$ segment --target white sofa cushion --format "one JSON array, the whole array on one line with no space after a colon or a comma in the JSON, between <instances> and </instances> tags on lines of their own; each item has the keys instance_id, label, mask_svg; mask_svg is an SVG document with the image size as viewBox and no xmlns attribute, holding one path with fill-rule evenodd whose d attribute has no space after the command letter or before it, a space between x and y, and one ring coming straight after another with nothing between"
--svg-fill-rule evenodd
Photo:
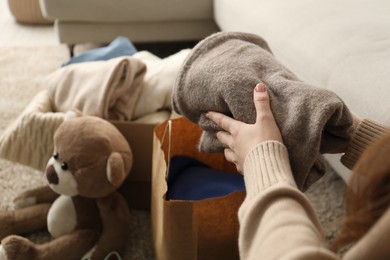
<instances>
[{"instance_id":1,"label":"white sofa cushion","mask_svg":"<svg viewBox=\"0 0 390 260\"><path fill-rule=\"evenodd\" d=\"M191 21L153 22L144 22L108 23L104 21L100 23L96 22L69 22L56 20L55 25L59 40L62 43L72 44L89 42L98 43L109 43L119 35L129 38L133 42L137 43L142 42L184 41L189 40L200 39L219 30L213 20Z\"/></svg>"},{"instance_id":2,"label":"white sofa cushion","mask_svg":"<svg viewBox=\"0 0 390 260\"><path fill-rule=\"evenodd\" d=\"M224 31L240 31L254 33L264 37L278 60L291 70L302 80L317 86L326 88L333 91L341 97L352 111L360 116L372 119L390 127L390 0L287 0L214 0L214 15L217 25ZM332 167L348 182L350 171L343 167L339 161L341 155L325 155Z\"/></svg>"},{"instance_id":3,"label":"white sofa cushion","mask_svg":"<svg viewBox=\"0 0 390 260\"><path fill-rule=\"evenodd\" d=\"M364 117L368 117L384 124L390 125L390 12L390 1L386 0L329 0L325 1L319 0L248 0L244 2L239 0L215 0L214 4L216 22L223 31L243 31L259 34L267 40L276 57L300 78L305 81L332 90L338 94L353 111Z\"/></svg>"},{"instance_id":4,"label":"white sofa cushion","mask_svg":"<svg viewBox=\"0 0 390 260\"><path fill-rule=\"evenodd\" d=\"M162 1L144 0L54 0L40 0L43 11L45 16L63 21L68 21L107 22L141 22L172 21L213 20L212 0L166 0Z\"/></svg>"},{"instance_id":5,"label":"white sofa cushion","mask_svg":"<svg viewBox=\"0 0 390 260\"><path fill-rule=\"evenodd\" d=\"M39 0L43 14L47 18L55 20L55 29L60 42L72 45L74 44L90 42L97 43L109 43L116 37L120 35L124 36L137 43L144 42L155 42L199 40L210 34L219 30L214 21L213 14L213 0L166 0L162 1L144 0Z\"/></svg>"}]
</instances>

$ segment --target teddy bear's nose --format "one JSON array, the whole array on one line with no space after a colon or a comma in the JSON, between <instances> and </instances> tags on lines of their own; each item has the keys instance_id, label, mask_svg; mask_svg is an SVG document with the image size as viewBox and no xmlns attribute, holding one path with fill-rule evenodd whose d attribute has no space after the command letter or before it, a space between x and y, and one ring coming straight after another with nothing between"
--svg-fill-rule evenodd
<instances>
[{"instance_id":1,"label":"teddy bear's nose","mask_svg":"<svg viewBox=\"0 0 390 260\"><path fill-rule=\"evenodd\" d=\"M50 165L46 170L46 177L50 185L51 184L56 184L54 185L58 184L59 180L58 176L53 165Z\"/></svg>"}]
</instances>

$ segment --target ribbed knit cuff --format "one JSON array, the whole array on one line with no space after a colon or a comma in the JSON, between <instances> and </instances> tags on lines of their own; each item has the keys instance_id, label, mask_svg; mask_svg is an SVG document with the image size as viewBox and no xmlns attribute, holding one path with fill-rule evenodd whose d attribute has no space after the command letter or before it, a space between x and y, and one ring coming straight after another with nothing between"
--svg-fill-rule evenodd
<instances>
[{"instance_id":1,"label":"ribbed knit cuff","mask_svg":"<svg viewBox=\"0 0 390 260\"><path fill-rule=\"evenodd\" d=\"M247 196L252 197L259 193L261 191L278 183L286 183L296 188L296 185L291 170L287 148L281 143L277 141L267 141L259 144L247 154L244 164L244 177L246 188Z\"/></svg>"},{"instance_id":2,"label":"ribbed knit cuff","mask_svg":"<svg viewBox=\"0 0 390 260\"><path fill-rule=\"evenodd\" d=\"M358 160L365 149L382 135L390 131L390 129L386 127L368 119L364 119L358 126L354 134L345 154L341 157L341 161L343 165L350 169L352 169Z\"/></svg>"}]
</instances>

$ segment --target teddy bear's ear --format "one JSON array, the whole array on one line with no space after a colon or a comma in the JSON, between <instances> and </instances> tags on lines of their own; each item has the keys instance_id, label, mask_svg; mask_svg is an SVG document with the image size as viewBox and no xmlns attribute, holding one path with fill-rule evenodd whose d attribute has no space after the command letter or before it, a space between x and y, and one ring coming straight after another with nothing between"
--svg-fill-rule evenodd
<instances>
[{"instance_id":1,"label":"teddy bear's ear","mask_svg":"<svg viewBox=\"0 0 390 260\"><path fill-rule=\"evenodd\" d=\"M113 152L109 157L107 163L107 168L106 172L108 181L113 185L113 186L118 187L122 184L127 175L127 174L124 169L124 163L121 155L117 152Z\"/></svg>"},{"instance_id":2,"label":"teddy bear's ear","mask_svg":"<svg viewBox=\"0 0 390 260\"><path fill-rule=\"evenodd\" d=\"M74 109L67 111L65 114L64 121L67 121L73 118L79 117L83 116L82 115L81 111L80 111L76 109Z\"/></svg>"}]
</instances>

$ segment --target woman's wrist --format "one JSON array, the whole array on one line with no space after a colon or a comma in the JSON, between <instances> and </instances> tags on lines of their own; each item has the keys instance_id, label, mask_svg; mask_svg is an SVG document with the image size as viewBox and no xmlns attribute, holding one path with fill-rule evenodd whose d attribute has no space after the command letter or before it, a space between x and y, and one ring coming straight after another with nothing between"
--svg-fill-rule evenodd
<instances>
[{"instance_id":1,"label":"woman's wrist","mask_svg":"<svg viewBox=\"0 0 390 260\"><path fill-rule=\"evenodd\" d=\"M248 153L245 159L243 169L244 178L247 189L247 195L251 197L256 195L259 192L268 188L269 187L281 182L286 183L295 188L296 186L290 166L289 158L287 149L283 143L275 140L270 140L258 144Z\"/></svg>"}]
</instances>

